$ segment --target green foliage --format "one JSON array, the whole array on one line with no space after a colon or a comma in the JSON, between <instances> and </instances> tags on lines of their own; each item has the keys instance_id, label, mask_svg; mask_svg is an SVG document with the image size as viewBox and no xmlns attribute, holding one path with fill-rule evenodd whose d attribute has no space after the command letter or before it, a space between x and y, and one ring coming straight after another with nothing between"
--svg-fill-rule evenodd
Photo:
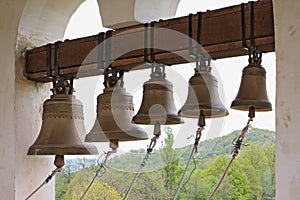
<instances>
[{"instance_id":1,"label":"green foliage","mask_svg":"<svg viewBox=\"0 0 300 200\"><path fill-rule=\"evenodd\" d=\"M274 143L275 133L270 131L252 128L245 138L244 143L247 146L242 146L240 153L235 159L230 169L221 186L213 199L232 200L251 200L255 199L260 200L275 199L275 147ZM164 147L154 152L150 157L146 168L143 172L132 190L129 200L167 200L172 198L183 173L188 157L191 151L192 146L188 146L180 149L173 149L172 147L174 140L171 128L166 128L167 136L164 141ZM222 175L224 170L231 158L230 152L232 147L232 141L240 134L240 130L219 138L211 139L201 142L199 146L200 153L192 162L191 166L178 197L179 200L206 200ZM133 150L128 153L113 158L109 160L107 171L101 178L96 180L87 195L85 199L122 199L126 192L145 154L145 150ZM94 164L86 164L95 162L91 160L74 160L67 163L63 172L57 175L56 180L56 199L63 200L79 199L82 194L93 177L98 166Z\"/></svg>"},{"instance_id":2,"label":"green foliage","mask_svg":"<svg viewBox=\"0 0 300 200\"><path fill-rule=\"evenodd\" d=\"M265 159L265 170L261 178L261 183L263 188L262 195L263 199L265 199L274 200L275 198L275 156L275 144L271 144L264 146L262 149L262 154L264 155Z\"/></svg>"},{"instance_id":3,"label":"green foliage","mask_svg":"<svg viewBox=\"0 0 300 200\"><path fill-rule=\"evenodd\" d=\"M199 151L198 158L200 159L209 158L213 158L219 155L228 155L231 153L232 143L233 140L238 137L241 132L240 130L237 130L227 135L203 141L200 142L199 147ZM260 146L264 146L270 144L274 144L275 140L275 133L272 131L261 129L254 128L250 128L248 133L245 138L243 143L246 144L250 142L257 144ZM192 145L190 145L183 148L177 149L176 148L176 152L180 155L180 161L185 162L187 161L190 152L192 148Z\"/></svg>"},{"instance_id":4,"label":"green foliage","mask_svg":"<svg viewBox=\"0 0 300 200\"><path fill-rule=\"evenodd\" d=\"M179 159L177 153L172 147L174 140L174 136L173 136L171 128L166 128L167 137L165 140L165 147L160 150L160 154L162 161L163 167L160 171L163 181L165 190L164 195L165 199L173 194L174 194L177 184L179 181L182 170L179 165Z\"/></svg>"},{"instance_id":5,"label":"green foliage","mask_svg":"<svg viewBox=\"0 0 300 200\"><path fill-rule=\"evenodd\" d=\"M76 174L68 186L68 188L65 196L65 200L78 200L83 194L85 190L88 186L90 182L91 178L91 174L90 171L86 170L82 170L77 173ZM85 197L85 199L94 200L121 200L122 198L116 191L107 184L105 183L100 183L99 181L95 181L90 188Z\"/></svg>"}]
</instances>

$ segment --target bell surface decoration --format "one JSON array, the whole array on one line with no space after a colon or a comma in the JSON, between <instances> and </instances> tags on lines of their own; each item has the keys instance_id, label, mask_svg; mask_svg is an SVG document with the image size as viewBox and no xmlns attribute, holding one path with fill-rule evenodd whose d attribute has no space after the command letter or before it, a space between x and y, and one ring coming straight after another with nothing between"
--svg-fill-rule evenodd
<instances>
[{"instance_id":1,"label":"bell surface decoration","mask_svg":"<svg viewBox=\"0 0 300 200\"><path fill-rule=\"evenodd\" d=\"M68 94L53 94L51 98L45 101L43 107L43 117L42 126L39 134L34 144L30 147L28 151L28 155L74 155L95 154L99 153L94 145L88 144L83 144L83 139L85 132L83 110L83 106L81 102L72 95Z\"/></svg>"},{"instance_id":2,"label":"bell surface decoration","mask_svg":"<svg viewBox=\"0 0 300 200\"><path fill-rule=\"evenodd\" d=\"M90 132L86 135L85 142L107 142L112 140L123 141L129 141L144 140L148 139L147 133L135 124L131 122L132 117L134 113L133 98L125 89L121 80L120 79L116 85L110 86L104 89L104 92L97 97L97 117L94 125Z\"/></svg>"}]
</instances>

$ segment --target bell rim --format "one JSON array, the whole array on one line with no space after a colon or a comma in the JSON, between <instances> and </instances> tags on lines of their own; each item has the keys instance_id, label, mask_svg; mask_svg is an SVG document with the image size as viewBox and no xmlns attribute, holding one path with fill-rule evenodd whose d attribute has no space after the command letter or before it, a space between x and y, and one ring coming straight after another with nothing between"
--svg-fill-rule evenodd
<instances>
[{"instance_id":1,"label":"bell rim","mask_svg":"<svg viewBox=\"0 0 300 200\"><path fill-rule=\"evenodd\" d=\"M52 144L44 145L37 145L33 144L28 150L27 155L95 155L99 154L97 148L93 145L90 144L86 145L73 145L66 147L61 147L61 145L50 145Z\"/></svg>"},{"instance_id":2,"label":"bell rim","mask_svg":"<svg viewBox=\"0 0 300 200\"><path fill-rule=\"evenodd\" d=\"M144 134L143 137L135 137L123 132L108 133L104 134L105 133L98 131L94 131L96 132L92 132L92 134L87 134L85 138L85 142L109 142L112 140L118 140L119 142L132 141L136 141L145 140L149 139L147 134L145 132L146 136ZM125 135L129 137L117 137L113 135L118 135L120 134L127 134Z\"/></svg>"},{"instance_id":3,"label":"bell rim","mask_svg":"<svg viewBox=\"0 0 300 200\"><path fill-rule=\"evenodd\" d=\"M210 114L204 114L205 118L218 118L228 116L229 114L228 110L222 105L218 106L214 106L196 105L198 106L190 105L191 106L185 105L178 111L178 115L185 118L199 118L200 112L202 110L206 113L209 111ZM196 114L190 114L192 113L198 113ZM195 108L196 107L198 108ZM214 114L211 114L212 113Z\"/></svg>"},{"instance_id":4,"label":"bell rim","mask_svg":"<svg viewBox=\"0 0 300 200\"><path fill-rule=\"evenodd\" d=\"M255 100L242 100L238 99L233 101L230 108L232 109L244 111L249 111L250 106L251 107L254 107L256 112L265 112L272 111L272 104L269 102L258 102Z\"/></svg>"},{"instance_id":5,"label":"bell rim","mask_svg":"<svg viewBox=\"0 0 300 200\"><path fill-rule=\"evenodd\" d=\"M183 119L179 116L175 114L170 114L165 116L167 117L162 119L160 116L153 116L151 119L148 114L138 114L134 116L132 120L135 124L153 125L154 125L158 122L159 123L162 125L173 125L180 124L184 123Z\"/></svg>"}]
</instances>

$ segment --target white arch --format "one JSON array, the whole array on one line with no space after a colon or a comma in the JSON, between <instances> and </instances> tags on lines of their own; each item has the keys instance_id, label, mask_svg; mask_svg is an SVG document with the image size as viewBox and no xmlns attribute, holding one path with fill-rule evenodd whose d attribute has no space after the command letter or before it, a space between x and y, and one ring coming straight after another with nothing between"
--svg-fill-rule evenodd
<instances>
[{"instance_id":1,"label":"white arch","mask_svg":"<svg viewBox=\"0 0 300 200\"><path fill-rule=\"evenodd\" d=\"M6 140L4 146L0 143L0 151L8 145L10 150L7 160L14 160L14 170L12 176L7 175L3 178L12 179L12 183L6 192L8 196L2 196L3 199L25 199L47 176L50 171L54 169L53 162L54 156L27 156L27 151L30 146L35 140L39 132L41 126L42 118L41 119L43 101L49 97L50 93L50 84L43 84L27 80L23 75L23 71L25 63L25 59L24 54L19 54L24 49L28 49L54 42L63 38L66 27L72 15L84 0L59 0L55 1L49 0L24 0L23 5L15 15L19 16L19 20L16 20L14 28L17 30L10 30L11 33L15 32L14 37L15 46L13 50L16 54L15 59L10 65L5 66L5 68L13 68L12 72L15 78L13 86L13 97L10 99L6 99L7 102L12 101L14 109L13 111L14 115L13 124L14 128L13 137L10 141ZM54 179L49 184L36 194L32 199L54 199ZM5 167L5 171L9 174L12 169ZM4 192L0 188L1 194Z\"/></svg>"},{"instance_id":2,"label":"white arch","mask_svg":"<svg viewBox=\"0 0 300 200\"><path fill-rule=\"evenodd\" d=\"M22 14L19 25L18 32L18 45L22 46L26 45L28 47L39 46L59 40L62 40L67 25L71 17L76 10L84 0L71 0L73 1L65 0L54 1L48 0L28 0L25 5Z\"/></svg>"}]
</instances>

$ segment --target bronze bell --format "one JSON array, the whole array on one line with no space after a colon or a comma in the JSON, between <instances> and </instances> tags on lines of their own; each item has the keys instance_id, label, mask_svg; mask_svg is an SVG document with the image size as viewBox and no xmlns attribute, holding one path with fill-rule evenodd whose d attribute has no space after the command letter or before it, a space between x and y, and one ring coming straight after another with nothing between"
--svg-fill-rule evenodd
<instances>
[{"instance_id":1,"label":"bronze bell","mask_svg":"<svg viewBox=\"0 0 300 200\"><path fill-rule=\"evenodd\" d=\"M133 97L123 88L123 80L121 79L115 82L108 79L105 84L106 88L104 90L102 94L97 97L97 117L94 125L90 132L86 135L85 142L106 142L115 140L120 141L129 141L144 140L148 139L147 133L145 132L139 127L131 122L132 117L134 113L133 101Z\"/></svg>"},{"instance_id":2,"label":"bronze bell","mask_svg":"<svg viewBox=\"0 0 300 200\"><path fill-rule=\"evenodd\" d=\"M222 103L219 97L218 92L218 82L216 78L212 75L211 71L211 67L207 66L202 66L199 70L195 68L195 74L190 78L189 83L188 97L185 103L178 113L180 116L190 118L199 118L201 109L206 118L214 118L226 116L228 115L228 111Z\"/></svg>"},{"instance_id":3,"label":"bronze bell","mask_svg":"<svg viewBox=\"0 0 300 200\"><path fill-rule=\"evenodd\" d=\"M266 88L266 71L261 65L261 53L254 52L253 57L250 57L248 66L243 69L242 77L240 87L237 95L235 99L231 104L231 108L244 111L248 111L251 106L255 108L255 111L272 111L272 106L268 98Z\"/></svg>"},{"instance_id":4,"label":"bronze bell","mask_svg":"<svg viewBox=\"0 0 300 200\"><path fill-rule=\"evenodd\" d=\"M46 100L43 105L43 117L42 126L39 135L33 145L28 149L28 155L75 155L94 154L98 154L97 148L93 145L87 144L83 144L82 140L81 135L84 136L85 130L84 124L83 107L82 103L66 90L66 93L62 92L57 92L56 88L53 89L54 93L50 99Z\"/></svg>"},{"instance_id":5,"label":"bronze bell","mask_svg":"<svg viewBox=\"0 0 300 200\"><path fill-rule=\"evenodd\" d=\"M177 113L173 97L173 84L165 79L165 66L163 65L155 64L152 68L151 79L143 84L143 97L142 101L141 106L137 114L133 117L133 121L138 124L149 124L153 125L157 123L169 125L172 124L179 124L184 122L177 114Z\"/></svg>"}]
</instances>

